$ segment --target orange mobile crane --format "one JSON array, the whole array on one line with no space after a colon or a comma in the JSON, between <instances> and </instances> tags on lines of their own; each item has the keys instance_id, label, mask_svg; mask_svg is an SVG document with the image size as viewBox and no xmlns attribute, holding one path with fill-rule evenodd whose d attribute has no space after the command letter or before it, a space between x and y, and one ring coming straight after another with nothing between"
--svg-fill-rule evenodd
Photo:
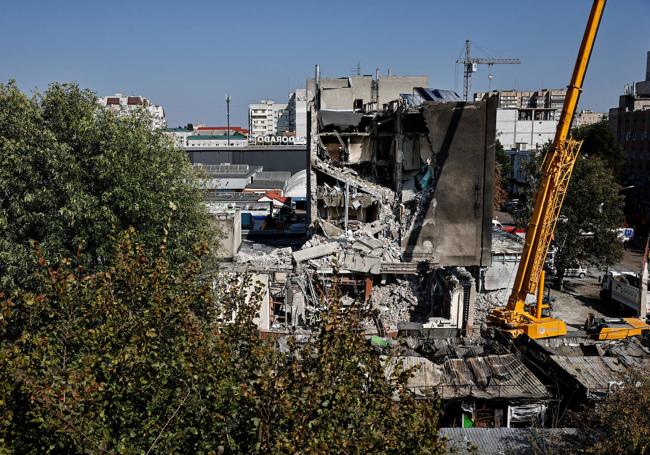
<instances>
[{"instance_id":1,"label":"orange mobile crane","mask_svg":"<svg viewBox=\"0 0 650 455\"><path fill-rule=\"evenodd\" d=\"M576 160L582 143L568 137L571 124L578 102L589 61L606 2L606 0L594 0L573 73L568 89L553 144L545 156L541 170L540 188L536 194L533 214L528 226L521 260L518 269L512 292L505 308L495 308L488 317L488 323L514 338L524 334L535 339L565 335L567 331L565 322L559 319L543 315L544 264ZM537 292L537 302L531 310L526 310L526 297Z\"/></svg>"}]
</instances>

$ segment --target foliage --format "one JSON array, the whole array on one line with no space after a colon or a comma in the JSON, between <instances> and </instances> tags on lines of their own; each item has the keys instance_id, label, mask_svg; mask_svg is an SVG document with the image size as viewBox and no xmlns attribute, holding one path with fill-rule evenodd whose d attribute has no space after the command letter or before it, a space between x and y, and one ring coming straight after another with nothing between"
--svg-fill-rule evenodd
<instances>
[{"instance_id":1,"label":"foliage","mask_svg":"<svg viewBox=\"0 0 650 455\"><path fill-rule=\"evenodd\" d=\"M597 123L577 128L572 132L575 139L583 140L583 144L581 148L581 152L584 156L591 157L598 157L606 163L606 167L612 170L614 176L617 182L620 183L624 166L624 156L621 148L611 130L608 121L604 120Z\"/></svg>"},{"instance_id":2,"label":"foliage","mask_svg":"<svg viewBox=\"0 0 650 455\"><path fill-rule=\"evenodd\" d=\"M258 390L266 405L260 415L260 448L263 453L303 453L307 454L330 453L419 453L445 453L443 441L437 437L438 403L434 400L418 402L405 386L411 371L401 371L394 377L386 377L382 361L363 336L358 308L344 308L335 292L330 297L331 306L323 317L318 335L301 347L291 342L289 356L278 359L280 363L271 368L273 380L259 384Z\"/></svg>"},{"instance_id":3,"label":"foliage","mask_svg":"<svg viewBox=\"0 0 650 455\"><path fill-rule=\"evenodd\" d=\"M111 265L98 272L87 272L81 254L56 266L48 265L37 245L39 294L24 292L14 298L3 298L0 312L0 446L23 453L324 453L445 453L437 436L437 407L431 402L417 401L404 389L408 371L395 378L385 377L379 358L362 337L356 312L345 311L334 293L319 332L302 347L291 337L289 354L283 354L259 338L254 322L261 288L246 297L250 281L232 275L205 277L200 257L207 251L203 246L195 251L196 259L180 267L171 263L165 235L158 253L152 259L133 228L119 237Z\"/></svg>"},{"instance_id":4,"label":"foliage","mask_svg":"<svg viewBox=\"0 0 650 455\"><path fill-rule=\"evenodd\" d=\"M496 164L500 167L502 172L504 176L511 176L513 171L511 162L510 158L506 154L503 146L498 139L495 142L495 158Z\"/></svg>"},{"instance_id":5,"label":"foliage","mask_svg":"<svg viewBox=\"0 0 650 455\"><path fill-rule=\"evenodd\" d=\"M217 306L211 283L199 279L201 267L199 260L171 270L165 243L157 259L149 260L142 244L134 242L135 233L132 229L121 239L113 265L98 273L87 274L79 260L65 261L58 267L48 267L41 254L39 274L44 293L28 294L4 302L1 338L3 441L24 452L112 452L124 453L143 452L155 446L157 452L173 451L193 453L223 446L232 452L249 452L251 436L250 409L239 385L253 375L253 368L240 368L243 357L252 355L248 345L255 340L252 318L245 314L237 320L239 331L223 330L219 321L231 306L242 306L243 300L235 282L220 287L229 290L218 295L221 304Z\"/></svg>"},{"instance_id":6,"label":"foliage","mask_svg":"<svg viewBox=\"0 0 650 455\"><path fill-rule=\"evenodd\" d=\"M512 168L510 160L506 154L502 145L499 140L496 140L495 145L495 162L494 185L493 208L498 211L506 201L508 196L506 186L510 176L512 175Z\"/></svg>"},{"instance_id":7,"label":"foliage","mask_svg":"<svg viewBox=\"0 0 650 455\"><path fill-rule=\"evenodd\" d=\"M583 432L584 453L596 454L623 455L643 454L650 452L650 435L647 430L650 425L650 414L648 410L650 406L650 377L642 371L625 381L624 386L613 392L602 404L597 404L595 409L587 409L577 415L576 422Z\"/></svg>"},{"instance_id":8,"label":"foliage","mask_svg":"<svg viewBox=\"0 0 650 455\"><path fill-rule=\"evenodd\" d=\"M37 240L46 259L56 262L73 255L82 244L86 268L105 264L112 251L110 236L131 226L136 228L148 251L155 251L163 235L162 228L170 218L169 253L175 262L188 260L193 244L206 240L213 241L207 214L202 202L202 192L184 152L175 148L162 131L152 129L150 120L144 111L136 115L118 117L113 113L100 107L94 94L73 84L53 84L42 94L29 98L17 88L15 82L0 85L0 233L0 289L28 288L32 286L30 269L35 265L29 240Z\"/></svg>"},{"instance_id":9,"label":"foliage","mask_svg":"<svg viewBox=\"0 0 650 455\"><path fill-rule=\"evenodd\" d=\"M622 245L617 238L617 229L623 224L623 198L619 193L619 189L610 170L600 158L579 159L575 167L562 212L562 218L558 224L555 237L557 248L554 264L558 272L558 277L562 277L565 270L574 266L576 260L584 260L597 266L613 265L622 255Z\"/></svg>"},{"instance_id":10,"label":"foliage","mask_svg":"<svg viewBox=\"0 0 650 455\"><path fill-rule=\"evenodd\" d=\"M556 251L554 261L554 265L561 282L565 269L575 267L576 261L585 261L597 266L612 265L622 256L622 246L618 240L616 229L623 224L623 199L619 192L619 187L606 163L597 157L588 158L579 154L574 168L554 236ZM544 153L531 161L526 171L528 178L527 186L520 199L521 204L514 214L515 223L525 228L532 215L534 202L534 190L539 184L539 171Z\"/></svg>"}]
</instances>

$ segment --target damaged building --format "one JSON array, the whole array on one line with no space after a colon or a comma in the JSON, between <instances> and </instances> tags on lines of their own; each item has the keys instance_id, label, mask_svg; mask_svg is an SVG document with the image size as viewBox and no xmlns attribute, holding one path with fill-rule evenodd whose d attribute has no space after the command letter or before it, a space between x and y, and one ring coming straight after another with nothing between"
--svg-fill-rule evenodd
<instances>
[{"instance_id":1,"label":"damaged building","mask_svg":"<svg viewBox=\"0 0 650 455\"><path fill-rule=\"evenodd\" d=\"M472 333L476 283L482 267L489 265L491 259L492 207L496 102L492 99L471 103L462 102L455 92L426 88L426 78L413 76L365 76L331 79L321 78L317 71L316 77L308 82L308 89L313 95L309 105L309 190L308 219L315 235L320 238L317 253L329 258L335 255L341 271L371 275L367 293L382 292L385 286L400 286L397 299L411 304L401 309L409 318L401 322L421 323L422 328L453 328L463 333ZM426 281L426 290L418 281ZM379 311L387 307L385 300Z\"/></svg>"},{"instance_id":2,"label":"damaged building","mask_svg":"<svg viewBox=\"0 0 650 455\"><path fill-rule=\"evenodd\" d=\"M492 252L492 190L493 182L496 102L491 99L467 103L452 91L426 88L428 78L420 76L357 76L331 79L321 78L317 70L316 77L308 81L308 168L305 175L307 200L305 206L308 237L302 240L286 235L265 239L262 245L243 241L229 269L270 275L269 322L263 325L273 331L310 328L310 321L317 320L323 295L331 288L335 276L345 302L364 304L370 316L367 322L367 333L394 336L402 329L437 332L445 336L469 335L475 332L474 307L482 269L490 264ZM279 273L284 283L277 283L273 278Z\"/></svg>"},{"instance_id":3,"label":"damaged building","mask_svg":"<svg viewBox=\"0 0 650 455\"><path fill-rule=\"evenodd\" d=\"M399 354L395 364L386 365L387 375L398 369L417 367L408 385L418 399L428 399L435 390L443 404L442 426L488 429L506 428L515 429L549 425L559 406L567 406L565 398L581 396L585 401L617 388L635 366L647 366L650 350L632 346L625 352L609 347L554 345L552 340L532 342L520 350L478 336L489 310L506 302L522 254L523 240L492 227L492 214L496 101L492 97L467 104L451 91L427 88L426 77L365 76L331 79L320 78L318 73L308 84L308 168L284 184L284 195L300 201L290 209L304 216L306 229L293 231L291 222L284 230L264 228L262 235L252 238L249 233L230 249L233 260L222 265L225 271L235 275L245 273L264 288L257 324L261 335L282 344L290 336L308 337L324 312L329 291L337 287L342 305L362 309L364 334L380 349L396 349ZM245 193L221 196L232 210L251 210Z\"/></svg>"}]
</instances>

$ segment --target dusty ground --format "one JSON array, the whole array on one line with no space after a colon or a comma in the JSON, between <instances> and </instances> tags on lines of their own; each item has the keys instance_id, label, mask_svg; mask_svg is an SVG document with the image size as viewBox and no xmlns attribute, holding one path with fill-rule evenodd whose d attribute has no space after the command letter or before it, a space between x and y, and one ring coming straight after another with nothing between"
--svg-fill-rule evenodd
<instances>
[{"instance_id":1,"label":"dusty ground","mask_svg":"<svg viewBox=\"0 0 650 455\"><path fill-rule=\"evenodd\" d=\"M565 289L563 293L556 288L552 288L551 295L556 298L553 308L553 312L554 316L563 320L567 323L569 331L573 330L577 330L582 328L590 313L593 313L595 317L612 317L616 316L616 308L607 305L601 301L599 296L600 286L597 277L589 276L583 279L567 279L565 282Z\"/></svg>"},{"instance_id":2,"label":"dusty ground","mask_svg":"<svg viewBox=\"0 0 650 455\"><path fill-rule=\"evenodd\" d=\"M595 317L616 317L629 316L629 314L621 314L616 306L608 305L600 300L599 294L600 288L599 278L605 271L590 270L590 275L583 279L570 278L565 281L565 291L561 292L554 286L551 291L551 295L557 299L554 305L554 316L564 320L574 329L579 329L584 323L590 313L594 313ZM640 245L632 244L630 248L626 250L622 259L618 263L611 267L612 270L639 272L643 254Z\"/></svg>"}]
</instances>

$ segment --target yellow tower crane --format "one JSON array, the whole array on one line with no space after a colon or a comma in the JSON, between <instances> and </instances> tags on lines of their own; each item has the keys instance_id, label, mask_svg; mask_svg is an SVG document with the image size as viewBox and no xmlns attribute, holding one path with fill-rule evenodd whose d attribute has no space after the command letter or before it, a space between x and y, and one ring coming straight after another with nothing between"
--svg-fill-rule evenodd
<instances>
[{"instance_id":1,"label":"yellow tower crane","mask_svg":"<svg viewBox=\"0 0 650 455\"><path fill-rule=\"evenodd\" d=\"M571 124L578 102L589 61L605 6L607 0L594 0L573 73L564 102L563 109L552 145L545 157L542 165L540 187L536 194L533 214L527 229L525 243L512 292L505 308L494 309L488 317L488 322L514 338L524 334L532 338L543 338L566 335L566 324L562 320L543 315L544 264L574 166L582 143L568 137ZM526 299L529 294L535 294L537 290L537 300L534 311L526 311Z\"/></svg>"}]
</instances>

